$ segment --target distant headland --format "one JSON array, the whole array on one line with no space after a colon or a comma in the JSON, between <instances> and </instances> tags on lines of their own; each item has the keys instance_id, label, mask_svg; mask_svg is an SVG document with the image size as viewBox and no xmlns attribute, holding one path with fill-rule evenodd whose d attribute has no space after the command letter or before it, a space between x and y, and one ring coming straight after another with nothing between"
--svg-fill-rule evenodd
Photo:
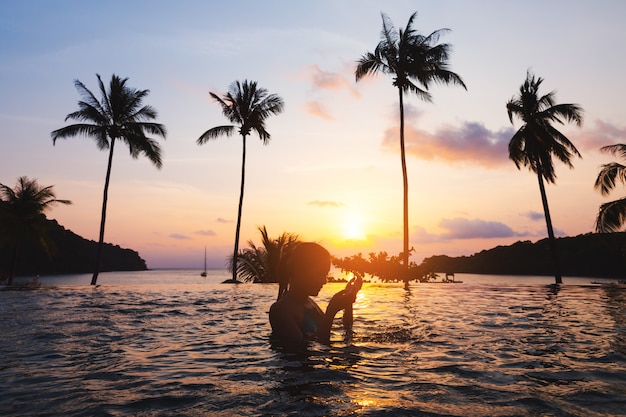
<instances>
[{"instance_id":1,"label":"distant headland","mask_svg":"<svg viewBox=\"0 0 626 417\"><path fill-rule=\"evenodd\" d=\"M519 241L509 246L500 246L468 256L452 257L441 255L425 258L421 265L427 271L440 272L509 275L553 275L553 269L547 239L543 239L534 243L527 241ZM557 238L557 246L561 267L561 271L564 276L619 278L626 277L626 232L618 232L614 233L591 233L571 237Z\"/></svg>"},{"instance_id":2,"label":"distant headland","mask_svg":"<svg viewBox=\"0 0 626 417\"><path fill-rule=\"evenodd\" d=\"M31 243L25 245L21 248L16 269L16 276L33 275L44 275L86 273L92 273L95 263L97 242L85 239L60 225L56 220L46 219L47 236L53 244L51 250L52 256L48 255L41 246ZM138 252L120 247L106 242L103 247L102 264L100 271L130 271L147 270L146 261L139 256ZM8 247L0 248L0 273L9 271L11 263L12 252Z\"/></svg>"}]
</instances>

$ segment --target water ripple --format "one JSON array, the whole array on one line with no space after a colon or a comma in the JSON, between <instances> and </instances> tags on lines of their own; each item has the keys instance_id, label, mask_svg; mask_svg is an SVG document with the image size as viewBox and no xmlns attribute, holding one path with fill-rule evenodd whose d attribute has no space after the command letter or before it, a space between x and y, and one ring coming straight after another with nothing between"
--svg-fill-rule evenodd
<instances>
[{"instance_id":1,"label":"water ripple","mask_svg":"<svg viewBox=\"0 0 626 417\"><path fill-rule=\"evenodd\" d=\"M534 415L577 416L625 415L626 402L626 290L578 285L573 286L468 284L449 286L430 284L412 286L408 292L400 286L365 285L355 305L354 335L347 339L336 329L331 347L313 343L307 352L286 352L270 343L267 312L275 296L275 287L263 285L145 286L58 287L35 291L0 291L0 358L0 415L41 416L116 416L141 415L214 416L423 415L433 416ZM330 283L319 296L323 305L340 286Z\"/></svg>"}]
</instances>

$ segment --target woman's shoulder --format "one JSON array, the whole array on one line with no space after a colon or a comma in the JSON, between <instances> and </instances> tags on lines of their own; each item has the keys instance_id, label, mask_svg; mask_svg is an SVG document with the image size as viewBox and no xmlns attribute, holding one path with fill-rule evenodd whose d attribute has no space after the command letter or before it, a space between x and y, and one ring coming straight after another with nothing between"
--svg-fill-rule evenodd
<instances>
[{"instance_id":1,"label":"woman's shoulder","mask_svg":"<svg viewBox=\"0 0 626 417\"><path fill-rule=\"evenodd\" d=\"M291 297L286 293L282 297L271 305L270 309L270 313L273 311L278 312L290 310L298 309L298 303Z\"/></svg>"}]
</instances>

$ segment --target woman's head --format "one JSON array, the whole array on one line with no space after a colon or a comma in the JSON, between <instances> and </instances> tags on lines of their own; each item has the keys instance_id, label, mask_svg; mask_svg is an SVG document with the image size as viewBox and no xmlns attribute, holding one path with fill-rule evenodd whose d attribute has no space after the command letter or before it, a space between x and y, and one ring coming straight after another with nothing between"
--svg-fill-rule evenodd
<instances>
[{"instance_id":1,"label":"woman's head","mask_svg":"<svg viewBox=\"0 0 626 417\"><path fill-rule=\"evenodd\" d=\"M305 293L308 295L316 295L325 283L330 267L330 255L328 251L319 244L312 242L305 242L299 244L285 261L284 265L281 272L289 283L289 288L294 291Z\"/></svg>"}]
</instances>

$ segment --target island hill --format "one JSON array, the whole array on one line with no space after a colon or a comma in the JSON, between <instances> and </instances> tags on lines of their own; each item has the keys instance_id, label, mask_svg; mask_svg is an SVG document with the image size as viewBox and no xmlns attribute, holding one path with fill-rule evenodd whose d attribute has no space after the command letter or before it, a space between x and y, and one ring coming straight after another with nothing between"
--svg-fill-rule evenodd
<instances>
[{"instance_id":1,"label":"island hill","mask_svg":"<svg viewBox=\"0 0 626 417\"><path fill-rule=\"evenodd\" d=\"M443 273L462 273L508 275L553 275L553 265L548 240L544 239L533 243L529 241L519 241L509 246L499 246L489 250L484 250L471 256L451 257L445 255L433 256L425 259L421 265L423 271ZM563 276L586 277L625 278L626 274L626 232L590 234L558 238L557 243L561 272Z\"/></svg>"},{"instance_id":2,"label":"island hill","mask_svg":"<svg viewBox=\"0 0 626 417\"><path fill-rule=\"evenodd\" d=\"M45 226L47 237L52 243L51 247L52 256L48 256L40 244L26 243L21 248L15 273L16 276L35 275L70 274L79 273L91 273L94 269L97 247L98 243L94 241L85 239L60 225L56 220L45 219ZM131 271L146 270L147 266L145 260L141 258L136 251L105 243L103 247L101 272L110 271ZM0 248L0 273L9 271L13 250L6 246Z\"/></svg>"}]
</instances>

